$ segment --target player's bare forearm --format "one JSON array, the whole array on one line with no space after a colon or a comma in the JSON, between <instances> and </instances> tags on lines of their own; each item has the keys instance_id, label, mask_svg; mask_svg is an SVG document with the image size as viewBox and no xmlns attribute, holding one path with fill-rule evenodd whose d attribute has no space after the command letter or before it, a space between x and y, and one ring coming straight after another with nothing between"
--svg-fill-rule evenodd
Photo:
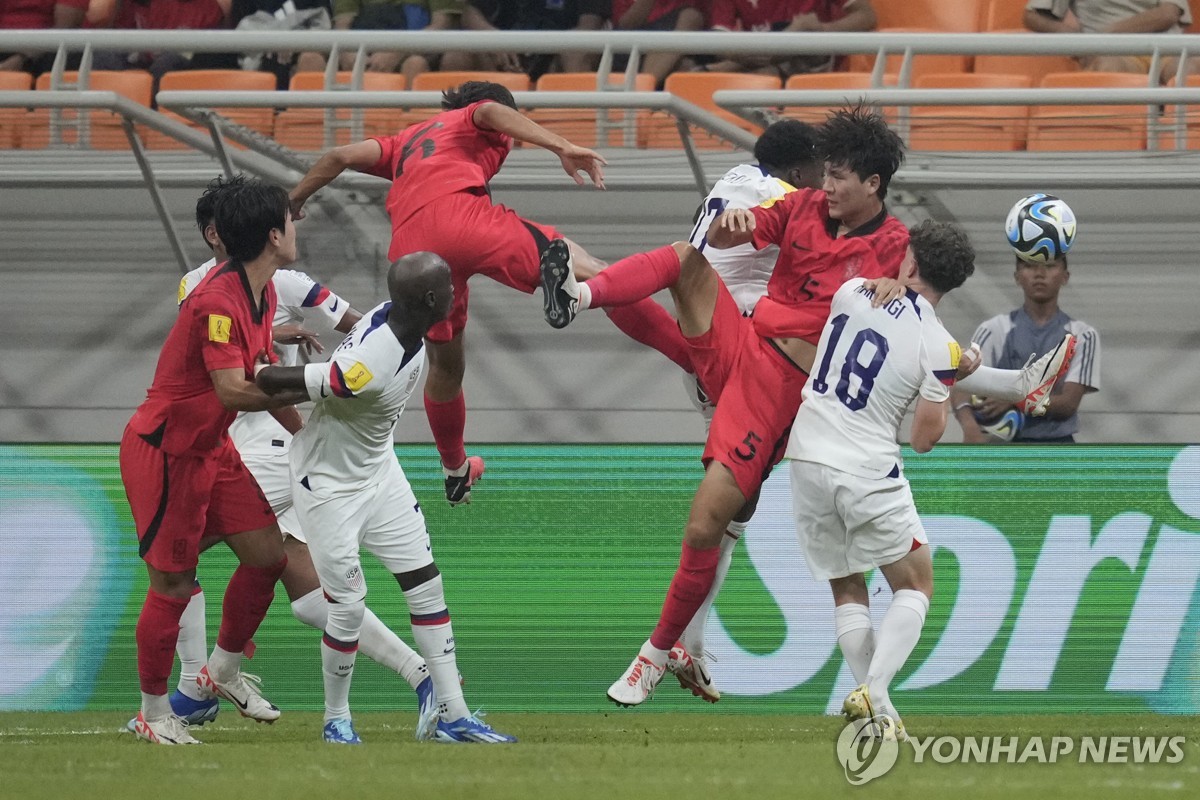
<instances>
[{"instance_id":1,"label":"player's bare forearm","mask_svg":"<svg viewBox=\"0 0 1200 800\"><path fill-rule=\"evenodd\" d=\"M335 326L335 330L341 333L348 333L358 321L362 319L362 313L351 307L346 310L341 318Z\"/></svg>"},{"instance_id":2,"label":"player's bare forearm","mask_svg":"<svg viewBox=\"0 0 1200 800\"><path fill-rule=\"evenodd\" d=\"M487 103L474 110L473 121L478 127L503 133L515 139L544 148L558 155L567 150L572 145L568 140L544 128L515 110L499 103Z\"/></svg>"},{"instance_id":3,"label":"player's bare forearm","mask_svg":"<svg viewBox=\"0 0 1200 800\"><path fill-rule=\"evenodd\" d=\"M347 169L365 170L377 163L382 155L382 148L376 140L372 139L335 148L323 154L289 194L289 198L293 216L296 220L302 217L300 210L304 204L313 194L333 181Z\"/></svg>"},{"instance_id":4,"label":"player's bare forearm","mask_svg":"<svg viewBox=\"0 0 1200 800\"><path fill-rule=\"evenodd\" d=\"M713 220L707 233L707 244L716 249L727 249L749 243L753 241L756 220L752 212L747 209L728 209Z\"/></svg>"},{"instance_id":5,"label":"player's bare forearm","mask_svg":"<svg viewBox=\"0 0 1200 800\"><path fill-rule=\"evenodd\" d=\"M289 433L294 435L303 428L304 421L297 408L293 404L282 408L271 409L269 412L274 419Z\"/></svg>"},{"instance_id":6,"label":"player's bare forearm","mask_svg":"<svg viewBox=\"0 0 1200 800\"><path fill-rule=\"evenodd\" d=\"M218 399L227 410L236 411L265 411L291 405L307 400L307 393L294 393L271 396L262 391L255 383L246 379L244 371L240 369L220 369L209 372Z\"/></svg>"},{"instance_id":7,"label":"player's bare forearm","mask_svg":"<svg viewBox=\"0 0 1200 800\"><path fill-rule=\"evenodd\" d=\"M269 396L276 397L299 392L307 396L305 376L305 368L301 366L288 367L274 366L268 366L259 370L256 376L255 381L257 388Z\"/></svg>"},{"instance_id":8,"label":"player's bare forearm","mask_svg":"<svg viewBox=\"0 0 1200 800\"><path fill-rule=\"evenodd\" d=\"M910 443L914 450L919 453L929 452L937 443L944 433L947 422L947 416L949 401L935 402L920 397L917 401L910 437Z\"/></svg>"},{"instance_id":9,"label":"player's bare forearm","mask_svg":"<svg viewBox=\"0 0 1200 800\"><path fill-rule=\"evenodd\" d=\"M1053 393L1048 407L1043 419L1056 420L1065 420L1073 416L1078 412L1083 396L1088 392L1088 388L1081 384L1073 382L1063 382L1060 390Z\"/></svg>"}]
</instances>

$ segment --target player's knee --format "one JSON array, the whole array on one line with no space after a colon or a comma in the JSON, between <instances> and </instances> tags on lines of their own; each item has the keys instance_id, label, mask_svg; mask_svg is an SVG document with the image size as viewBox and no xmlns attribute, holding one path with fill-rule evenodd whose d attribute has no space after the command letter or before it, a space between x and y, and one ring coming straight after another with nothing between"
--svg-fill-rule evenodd
<instances>
[{"instance_id":1,"label":"player's knee","mask_svg":"<svg viewBox=\"0 0 1200 800\"><path fill-rule=\"evenodd\" d=\"M714 519L691 519L687 524L685 528L684 540L690 547L704 549L720 546L728 521L724 522Z\"/></svg>"},{"instance_id":2,"label":"player's knee","mask_svg":"<svg viewBox=\"0 0 1200 800\"><path fill-rule=\"evenodd\" d=\"M360 634L365 613L365 598L329 603L325 627L325 632L335 639L345 642L357 641Z\"/></svg>"},{"instance_id":3,"label":"player's knee","mask_svg":"<svg viewBox=\"0 0 1200 800\"><path fill-rule=\"evenodd\" d=\"M417 616L440 612L446 610L442 578L440 574L436 574L431 578L403 591L411 614Z\"/></svg>"}]
</instances>

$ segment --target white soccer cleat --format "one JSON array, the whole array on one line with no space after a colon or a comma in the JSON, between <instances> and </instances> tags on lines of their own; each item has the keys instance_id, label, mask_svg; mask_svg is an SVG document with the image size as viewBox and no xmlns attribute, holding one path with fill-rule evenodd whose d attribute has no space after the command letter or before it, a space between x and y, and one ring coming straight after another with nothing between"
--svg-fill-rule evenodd
<instances>
[{"instance_id":1,"label":"white soccer cleat","mask_svg":"<svg viewBox=\"0 0 1200 800\"><path fill-rule=\"evenodd\" d=\"M197 745L203 743L190 735L187 724L177 715L171 714L161 719L148 721L144 717L144 713L140 711L133 721L133 732L140 739L154 744L169 745Z\"/></svg>"},{"instance_id":2,"label":"white soccer cleat","mask_svg":"<svg viewBox=\"0 0 1200 800\"><path fill-rule=\"evenodd\" d=\"M1021 371L1026 393L1026 398L1015 406L1022 412L1033 417L1044 416L1048 408L1053 386L1068 373L1076 347L1076 336L1067 333L1057 347L1037 360L1031 359Z\"/></svg>"},{"instance_id":3,"label":"white soccer cleat","mask_svg":"<svg viewBox=\"0 0 1200 800\"><path fill-rule=\"evenodd\" d=\"M263 697L258 687L262 683L260 678L239 671L233 679L227 682L217 682L211 677L208 667L204 666L196 680L200 687L233 704L242 716L261 722L272 723L281 716L280 710Z\"/></svg>"},{"instance_id":4,"label":"white soccer cleat","mask_svg":"<svg viewBox=\"0 0 1200 800\"><path fill-rule=\"evenodd\" d=\"M709 703L717 703L722 697L712 678L703 655L692 655L680 641L669 652L666 670L676 676L682 688L691 691L693 695Z\"/></svg>"},{"instance_id":5,"label":"white soccer cleat","mask_svg":"<svg viewBox=\"0 0 1200 800\"><path fill-rule=\"evenodd\" d=\"M646 657L639 655L621 677L608 688L607 697L618 706L627 707L639 705L653 696L655 689L665 675L665 667L659 667Z\"/></svg>"}]
</instances>

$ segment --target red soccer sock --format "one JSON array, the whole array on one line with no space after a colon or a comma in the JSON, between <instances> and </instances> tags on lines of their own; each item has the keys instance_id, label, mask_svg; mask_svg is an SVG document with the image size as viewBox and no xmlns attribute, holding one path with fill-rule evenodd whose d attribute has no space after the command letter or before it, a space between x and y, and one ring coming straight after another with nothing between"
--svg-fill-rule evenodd
<instances>
[{"instance_id":1,"label":"red soccer sock","mask_svg":"<svg viewBox=\"0 0 1200 800\"><path fill-rule=\"evenodd\" d=\"M461 391L454 399L444 402L435 401L427 394L423 396L428 420L443 466L450 469L458 469L467 459L464 440L466 418L465 396Z\"/></svg>"},{"instance_id":2,"label":"red soccer sock","mask_svg":"<svg viewBox=\"0 0 1200 800\"><path fill-rule=\"evenodd\" d=\"M680 276L680 259L673 246L668 245L645 253L639 253L621 260L606 268L596 276L586 281L591 297L588 306L594 308L630 305L674 284Z\"/></svg>"},{"instance_id":3,"label":"red soccer sock","mask_svg":"<svg viewBox=\"0 0 1200 800\"><path fill-rule=\"evenodd\" d=\"M274 587L284 570L288 560L284 557L277 564L267 567L257 567L240 564L231 577L224 597L222 618L216 645L229 653L242 653L262 622L274 596Z\"/></svg>"},{"instance_id":4,"label":"red soccer sock","mask_svg":"<svg viewBox=\"0 0 1200 800\"><path fill-rule=\"evenodd\" d=\"M173 664L176 645L180 630L180 620L191 598L176 598L161 594L149 589L136 626L137 657L139 680L141 691L147 694L160 696L167 694L167 686Z\"/></svg>"},{"instance_id":5,"label":"red soccer sock","mask_svg":"<svg viewBox=\"0 0 1200 800\"><path fill-rule=\"evenodd\" d=\"M714 582L720 555L720 548L695 549L685 542L682 546L680 564L672 581L657 625L650 638L651 646L663 650L668 650L674 646L704 601Z\"/></svg>"},{"instance_id":6,"label":"red soccer sock","mask_svg":"<svg viewBox=\"0 0 1200 800\"><path fill-rule=\"evenodd\" d=\"M660 352L690 374L695 372L689 349L676 320L661 306L650 298L645 298L630 305L606 308L605 312L615 325L629 337Z\"/></svg>"}]
</instances>

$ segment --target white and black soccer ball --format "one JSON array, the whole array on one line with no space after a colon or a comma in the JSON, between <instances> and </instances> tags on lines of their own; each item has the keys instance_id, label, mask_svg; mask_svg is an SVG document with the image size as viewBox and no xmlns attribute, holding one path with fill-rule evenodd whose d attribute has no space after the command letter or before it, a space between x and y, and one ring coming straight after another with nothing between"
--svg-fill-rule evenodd
<instances>
[{"instance_id":1,"label":"white and black soccer ball","mask_svg":"<svg viewBox=\"0 0 1200 800\"><path fill-rule=\"evenodd\" d=\"M979 407L982 403L982 399L972 395L971 400L973 414L981 431L998 440L1011 443L1021 432L1025 423L1025 416L1015 408L1010 408L1006 410L997 417L991 418L986 417L980 412Z\"/></svg>"},{"instance_id":2,"label":"white and black soccer ball","mask_svg":"<svg viewBox=\"0 0 1200 800\"><path fill-rule=\"evenodd\" d=\"M1039 192L1019 200L1012 208L1007 217L1005 227L1009 243L1016 255L1024 261L1032 263L1050 263L1067 254L1073 244L1076 234L1076 218L1070 207L1060 198Z\"/></svg>"}]
</instances>

